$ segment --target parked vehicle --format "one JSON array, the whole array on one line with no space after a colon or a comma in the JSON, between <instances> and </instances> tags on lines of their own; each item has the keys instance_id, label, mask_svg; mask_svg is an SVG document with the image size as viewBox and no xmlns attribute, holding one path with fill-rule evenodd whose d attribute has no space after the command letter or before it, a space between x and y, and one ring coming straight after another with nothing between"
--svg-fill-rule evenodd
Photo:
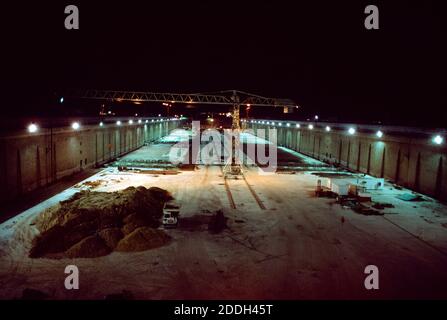
<instances>
[{"instance_id":1,"label":"parked vehicle","mask_svg":"<svg viewBox=\"0 0 447 320\"><path fill-rule=\"evenodd\" d=\"M178 218L180 211L180 206L175 200L171 200L167 202L166 202L163 209L163 218L162 222L165 227L176 227L178 224Z\"/></svg>"}]
</instances>

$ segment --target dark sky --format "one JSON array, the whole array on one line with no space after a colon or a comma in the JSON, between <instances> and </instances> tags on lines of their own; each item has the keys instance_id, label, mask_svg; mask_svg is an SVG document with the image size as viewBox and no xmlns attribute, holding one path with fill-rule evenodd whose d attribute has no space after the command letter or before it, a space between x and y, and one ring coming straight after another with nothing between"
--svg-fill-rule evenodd
<instances>
[{"instance_id":1,"label":"dark sky","mask_svg":"<svg viewBox=\"0 0 447 320\"><path fill-rule=\"evenodd\" d=\"M318 113L322 118L344 121L382 121L386 123L405 123L446 127L447 115L446 11L440 6L442 2L420 1L293 1L287 2L267 1L217 1L139 1L126 0L118 3L110 1L64 1L44 5L42 0L2 7L1 35L2 43L2 72L4 96L2 113L38 113L57 100L51 94L69 88L105 88L109 89L181 92L201 92L232 89L238 89L268 96L293 99L303 108L294 117L305 117ZM77 4L80 11L80 30L64 30L64 7L69 4ZM376 4L380 11L380 30L369 31L364 28L364 9L367 4Z\"/></svg>"}]
</instances>

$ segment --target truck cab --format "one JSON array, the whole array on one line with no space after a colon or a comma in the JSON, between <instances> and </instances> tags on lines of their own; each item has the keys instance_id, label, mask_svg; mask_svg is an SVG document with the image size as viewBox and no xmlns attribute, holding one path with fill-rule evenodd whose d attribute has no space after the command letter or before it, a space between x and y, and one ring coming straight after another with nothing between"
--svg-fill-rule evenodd
<instances>
[{"instance_id":1,"label":"truck cab","mask_svg":"<svg viewBox=\"0 0 447 320\"><path fill-rule=\"evenodd\" d=\"M162 222L164 227L176 227L178 224L178 218L180 211L180 206L175 200L171 200L167 202L166 202L163 209L163 217Z\"/></svg>"}]
</instances>

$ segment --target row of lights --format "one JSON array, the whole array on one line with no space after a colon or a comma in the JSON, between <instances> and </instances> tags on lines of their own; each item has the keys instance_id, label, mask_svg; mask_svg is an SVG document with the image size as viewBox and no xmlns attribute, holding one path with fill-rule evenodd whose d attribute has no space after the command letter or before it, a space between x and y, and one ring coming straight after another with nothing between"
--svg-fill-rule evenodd
<instances>
[{"instance_id":1,"label":"row of lights","mask_svg":"<svg viewBox=\"0 0 447 320\"><path fill-rule=\"evenodd\" d=\"M34 123L30 123L27 128L29 133L36 133L39 129L38 125ZM74 130L79 130L81 126L79 122L73 122L70 127ZM157 120L152 119L151 122L162 122L166 121L163 119L155 119ZM122 123L119 119L117 122L116 120L116 125L120 126L123 124ZM131 125L135 122L132 120L128 120L128 124ZM101 121L99 124L100 128L104 126L104 122ZM142 123L142 119L138 119L138 124ZM178 119L174 118L172 119L165 120L167 121L173 120L173 121ZM145 124L149 122L149 120L145 120Z\"/></svg>"},{"instance_id":2,"label":"row of lights","mask_svg":"<svg viewBox=\"0 0 447 320\"><path fill-rule=\"evenodd\" d=\"M434 144L440 145L444 142L444 138L440 135L435 135L432 140ZM263 121L257 121L251 120L250 123L255 123L271 125L276 126L275 122ZM354 127L350 127L348 130L348 134L353 135L356 133L356 129ZM384 134L381 130L376 131L376 135L378 138L382 138ZM309 131L314 129L314 125L309 123L308 127ZM325 129L326 133L331 131L331 127L326 125ZM296 124L296 128L300 128L301 126L300 124ZM282 126L282 122L278 122L278 126ZM286 126L290 128L290 123L287 123ZM247 122L247 119L242 121Z\"/></svg>"}]
</instances>

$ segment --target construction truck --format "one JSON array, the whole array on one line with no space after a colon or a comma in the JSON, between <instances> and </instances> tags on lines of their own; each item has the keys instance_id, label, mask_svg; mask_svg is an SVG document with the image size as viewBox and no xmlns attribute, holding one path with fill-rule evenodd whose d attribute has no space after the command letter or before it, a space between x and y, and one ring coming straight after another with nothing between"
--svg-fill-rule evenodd
<instances>
[{"instance_id":1,"label":"construction truck","mask_svg":"<svg viewBox=\"0 0 447 320\"><path fill-rule=\"evenodd\" d=\"M166 228L173 227L177 227L178 223L178 218L180 211L180 205L177 201L173 200L169 200L171 201L166 202L163 208L163 215L162 222L164 227Z\"/></svg>"}]
</instances>

